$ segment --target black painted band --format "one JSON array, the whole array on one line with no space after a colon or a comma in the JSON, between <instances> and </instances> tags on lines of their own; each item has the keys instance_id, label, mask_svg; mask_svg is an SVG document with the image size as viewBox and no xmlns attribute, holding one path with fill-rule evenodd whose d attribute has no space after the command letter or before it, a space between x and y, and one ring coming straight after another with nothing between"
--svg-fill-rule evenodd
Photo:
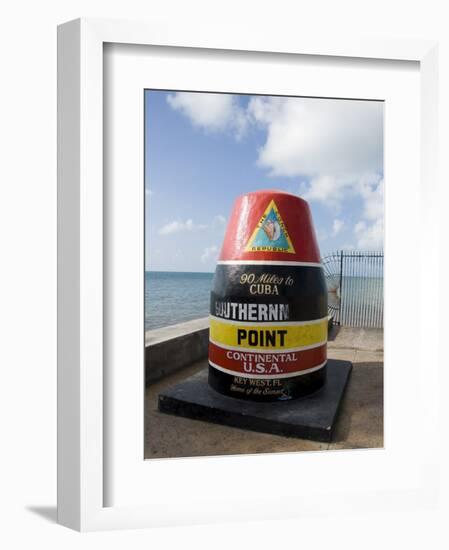
<instances>
[{"instance_id":1,"label":"black painted band","mask_svg":"<svg viewBox=\"0 0 449 550\"><path fill-rule=\"evenodd\" d=\"M291 321L304 321L320 319L327 315L327 290L323 270L319 267L264 265L217 265L214 281L214 288L211 294L210 311L212 315L226 319L242 321L236 317L239 308L231 304L272 304L276 306L277 312L272 311L270 319L264 309L258 308L261 317L256 322ZM280 319L272 319L277 313Z\"/></svg>"}]
</instances>

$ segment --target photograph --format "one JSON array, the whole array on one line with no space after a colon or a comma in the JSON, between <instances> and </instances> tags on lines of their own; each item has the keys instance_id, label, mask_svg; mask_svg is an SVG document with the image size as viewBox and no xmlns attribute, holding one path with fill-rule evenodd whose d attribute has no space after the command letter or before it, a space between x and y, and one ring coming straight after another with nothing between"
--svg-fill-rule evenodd
<instances>
[{"instance_id":1,"label":"photograph","mask_svg":"<svg viewBox=\"0 0 449 550\"><path fill-rule=\"evenodd\" d=\"M145 89L144 93L145 269L145 418L144 449L146 459L370 448L383 448L383 418L384 101L238 94L197 91Z\"/></svg>"}]
</instances>

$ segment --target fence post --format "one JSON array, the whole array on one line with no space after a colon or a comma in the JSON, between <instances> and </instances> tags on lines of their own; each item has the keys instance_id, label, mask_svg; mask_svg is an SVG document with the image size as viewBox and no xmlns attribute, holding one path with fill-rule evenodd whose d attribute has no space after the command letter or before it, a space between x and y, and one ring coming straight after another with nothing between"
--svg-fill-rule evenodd
<instances>
[{"instance_id":1,"label":"fence post","mask_svg":"<svg viewBox=\"0 0 449 550\"><path fill-rule=\"evenodd\" d=\"M339 325L343 324L342 323L342 315L343 311L342 307L343 301L343 290L342 286L343 278L343 250L341 250L340 253L340 279L339 283L340 293L339 316Z\"/></svg>"}]
</instances>

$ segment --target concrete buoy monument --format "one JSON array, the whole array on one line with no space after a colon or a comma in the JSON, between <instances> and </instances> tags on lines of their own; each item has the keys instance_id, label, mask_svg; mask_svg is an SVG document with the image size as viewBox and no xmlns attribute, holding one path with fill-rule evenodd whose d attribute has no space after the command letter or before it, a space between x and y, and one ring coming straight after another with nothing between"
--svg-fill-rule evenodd
<instances>
[{"instance_id":1,"label":"concrete buoy monument","mask_svg":"<svg viewBox=\"0 0 449 550\"><path fill-rule=\"evenodd\" d=\"M328 320L326 283L308 204L299 197L280 191L263 190L243 195L236 200L227 228L216 268L210 304L209 350L205 368L159 394L158 408L161 412L261 432L328 442L332 440L340 406L352 369L352 362L327 358L327 338Z\"/></svg>"},{"instance_id":2,"label":"concrete buoy monument","mask_svg":"<svg viewBox=\"0 0 449 550\"><path fill-rule=\"evenodd\" d=\"M254 401L285 401L308 395L320 389L326 381L327 346L327 289L309 207L306 201L294 195L279 191L264 190L243 195L236 200L228 224L216 269L211 297L209 359L209 384L216 391L227 396Z\"/></svg>"}]
</instances>

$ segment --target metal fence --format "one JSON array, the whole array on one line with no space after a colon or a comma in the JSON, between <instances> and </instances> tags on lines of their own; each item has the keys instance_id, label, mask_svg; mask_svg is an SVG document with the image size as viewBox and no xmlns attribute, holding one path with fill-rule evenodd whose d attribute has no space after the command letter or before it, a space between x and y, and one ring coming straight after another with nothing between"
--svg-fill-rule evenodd
<instances>
[{"instance_id":1,"label":"metal fence","mask_svg":"<svg viewBox=\"0 0 449 550\"><path fill-rule=\"evenodd\" d=\"M383 327L383 252L359 251L337 251L325 256L322 260L328 289L328 305L329 313L333 318L335 324L341 325L363 327L374 327L379 328Z\"/></svg>"}]
</instances>

